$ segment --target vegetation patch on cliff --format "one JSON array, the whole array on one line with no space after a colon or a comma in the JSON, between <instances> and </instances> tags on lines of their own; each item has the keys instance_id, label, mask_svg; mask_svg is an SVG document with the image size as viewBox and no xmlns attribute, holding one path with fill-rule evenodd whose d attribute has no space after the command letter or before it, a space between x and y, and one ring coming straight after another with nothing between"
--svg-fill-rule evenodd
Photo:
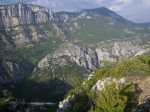
<instances>
[{"instance_id":1,"label":"vegetation patch on cliff","mask_svg":"<svg viewBox=\"0 0 150 112\"><path fill-rule=\"evenodd\" d=\"M107 64L102 68L96 71L89 76L88 80L85 81L76 87L66 96L66 100L65 100L61 103L60 104L60 109L64 112L82 112L80 111L89 112L129 112L133 111L136 107L138 103L138 99L140 92L133 82L130 80L123 82L125 81L121 78L127 78L131 76L149 76L150 74L150 56L148 55L144 55L142 56L138 56L134 58L128 59L115 63L111 64ZM118 82L119 80L119 84L117 85L116 81Z\"/></svg>"}]
</instances>

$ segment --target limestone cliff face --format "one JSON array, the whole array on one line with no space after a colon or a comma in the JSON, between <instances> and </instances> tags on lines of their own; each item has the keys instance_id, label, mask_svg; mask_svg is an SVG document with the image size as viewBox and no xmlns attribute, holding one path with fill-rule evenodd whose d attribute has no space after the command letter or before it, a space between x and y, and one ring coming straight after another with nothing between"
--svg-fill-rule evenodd
<instances>
[{"instance_id":1,"label":"limestone cliff face","mask_svg":"<svg viewBox=\"0 0 150 112\"><path fill-rule=\"evenodd\" d=\"M116 62L118 60L122 58L126 58L138 55L140 55L149 51L150 51L149 47L149 43L143 43L142 40L138 40L126 40L106 42L104 44L108 46L104 46L100 44L97 48L93 49L89 48L83 48L71 43L66 43L63 45L58 49L57 49L53 55L53 58L60 62L61 63L65 62L67 62L63 60L66 59L68 62L68 59L73 62L90 70L92 70L101 66L102 66L102 61ZM38 65L39 68L43 68L48 66L48 59L51 56L49 55L48 55L40 61ZM65 58L68 57L67 59ZM46 62L47 64L45 64Z\"/></svg>"},{"instance_id":2,"label":"limestone cliff face","mask_svg":"<svg viewBox=\"0 0 150 112\"><path fill-rule=\"evenodd\" d=\"M43 7L38 6L34 5L25 4L17 3L19 4L9 5L0 5L0 27L12 27L20 25L35 24L45 23L48 22L49 18L49 10Z\"/></svg>"},{"instance_id":3,"label":"limestone cliff face","mask_svg":"<svg viewBox=\"0 0 150 112\"><path fill-rule=\"evenodd\" d=\"M25 46L27 44L31 42L37 42L41 40L46 39L47 37L46 33L44 31L38 30L41 28L39 28L41 24L45 24L49 23L50 19L52 19L51 13L50 13L48 9L40 6L28 4L18 3L17 4L5 5L0 5L0 29L5 31L6 34L10 36L16 46L19 47Z\"/></svg>"}]
</instances>

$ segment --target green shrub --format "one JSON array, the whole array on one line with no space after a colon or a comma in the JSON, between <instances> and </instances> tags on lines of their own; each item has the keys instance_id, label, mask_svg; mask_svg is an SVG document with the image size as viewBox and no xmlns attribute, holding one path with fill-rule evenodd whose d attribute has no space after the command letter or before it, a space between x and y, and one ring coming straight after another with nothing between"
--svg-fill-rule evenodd
<instances>
[{"instance_id":1,"label":"green shrub","mask_svg":"<svg viewBox=\"0 0 150 112\"><path fill-rule=\"evenodd\" d=\"M103 91L99 92L97 92L91 91L91 89L96 82L106 77L110 77L118 79L128 76L132 76L137 75L135 76L142 75L150 75L150 56L148 55L144 55L142 56L138 56L134 58L129 59L125 59L114 64L115 63L107 65L96 71L94 72L96 73L92 73L93 75L89 80L85 81L84 80L84 84L82 84L73 90L71 94L77 96L81 96L77 98L77 100L75 96L76 101L75 99L73 103L71 103L70 111L65 111L68 112L130 112L136 107L137 103L137 97L135 93L135 88L133 84L131 83L127 83L118 88L115 83L106 87ZM87 104L89 108L90 109L85 108L88 110L82 110ZM86 98L86 99L83 98L87 97ZM82 96L81 94L82 92Z\"/></svg>"},{"instance_id":2,"label":"green shrub","mask_svg":"<svg viewBox=\"0 0 150 112\"><path fill-rule=\"evenodd\" d=\"M108 86L101 92L96 95L97 96L93 98L95 103L95 106L94 104L89 112L124 112L128 106L128 104L136 104L136 101L131 103L131 101L132 101L134 97L132 96L135 92L133 86L130 84L127 85L121 88L116 88L116 85L114 84L109 86ZM132 106L131 105L129 109L128 107L128 110L132 110Z\"/></svg>"},{"instance_id":3,"label":"green shrub","mask_svg":"<svg viewBox=\"0 0 150 112\"><path fill-rule=\"evenodd\" d=\"M134 58L129 59L125 59L118 62L116 64L112 63L112 64L110 63L108 67L107 65L96 71L95 72L93 75L95 76L93 77L91 77L93 78L87 81L89 88L97 81L100 79L104 78L105 77L112 77L119 78L128 76L141 75L139 76L143 75L142 76L146 75L150 75L150 55L141 55L143 56L138 56Z\"/></svg>"}]
</instances>

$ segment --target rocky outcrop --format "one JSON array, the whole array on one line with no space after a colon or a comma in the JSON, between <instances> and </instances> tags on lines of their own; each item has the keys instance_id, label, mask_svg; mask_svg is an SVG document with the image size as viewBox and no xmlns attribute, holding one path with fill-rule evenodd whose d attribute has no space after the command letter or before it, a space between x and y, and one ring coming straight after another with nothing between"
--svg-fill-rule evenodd
<instances>
[{"instance_id":1,"label":"rocky outcrop","mask_svg":"<svg viewBox=\"0 0 150 112\"><path fill-rule=\"evenodd\" d=\"M0 5L0 29L4 31L5 33L6 34L10 36L16 46L19 47L25 46L25 45L33 42L37 42L39 41L47 38L47 36L46 32L40 30L40 26L41 24L45 24L49 23L49 22L52 18L52 13L49 12L49 9L36 5L27 4L21 3L15 3L17 4L4 5ZM7 38L6 36L5 38Z\"/></svg>"},{"instance_id":2,"label":"rocky outcrop","mask_svg":"<svg viewBox=\"0 0 150 112\"><path fill-rule=\"evenodd\" d=\"M93 88L92 86L91 91L98 93L97 92L99 93L97 94L101 94L102 91L106 89L105 88L114 84L116 85L114 86L118 89L122 87L127 83L125 78L118 79L109 77L105 78L101 80L98 80L94 86L93 84ZM72 106L72 102L76 99L78 95L69 95L68 97L59 103L59 107L57 111L58 112L65 112L68 108L72 108L73 104Z\"/></svg>"},{"instance_id":3,"label":"rocky outcrop","mask_svg":"<svg viewBox=\"0 0 150 112\"><path fill-rule=\"evenodd\" d=\"M79 47L79 46L75 44L69 43L68 42L64 44L58 49L57 49L53 55L53 59L54 58L60 61L59 62L60 64L62 59L62 62L67 62L63 60L67 57L68 57L67 60L69 59L70 61L74 62L79 65L84 67L87 69L92 70L102 66L102 61L116 62L118 60L122 58L126 58L134 56L143 54L149 51L149 43L144 43L142 42L144 41L136 39L138 40L124 40L110 41L103 43L105 45L101 45L103 44L101 42L98 47L94 49L90 48ZM39 68L43 68L48 66L49 65L44 63L48 63L47 61L49 60L46 58L51 56L49 55L47 55L44 59L40 61L38 65Z\"/></svg>"},{"instance_id":4,"label":"rocky outcrop","mask_svg":"<svg viewBox=\"0 0 150 112\"><path fill-rule=\"evenodd\" d=\"M48 66L48 58L50 58L50 57L57 60L57 62L60 62L58 63L65 65L63 64L67 64L68 63L63 63L68 61L75 62L77 64L86 68L89 69L97 67L99 67L98 58L97 53L93 50L89 48L82 48L76 45L70 43L66 43L61 46L60 45L60 49L56 50L53 55L54 56L50 56L51 54L48 55L39 62L38 67L40 68L44 68ZM67 61L64 61L65 60Z\"/></svg>"},{"instance_id":5,"label":"rocky outcrop","mask_svg":"<svg viewBox=\"0 0 150 112\"><path fill-rule=\"evenodd\" d=\"M0 27L12 27L20 25L35 24L47 23L49 20L49 10L46 8L40 6L34 5L25 4L21 3L16 3L18 4L10 5L0 5Z\"/></svg>"},{"instance_id":6,"label":"rocky outcrop","mask_svg":"<svg viewBox=\"0 0 150 112\"><path fill-rule=\"evenodd\" d=\"M33 65L31 63L27 62L21 62L9 61L3 62L5 61L0 61L0 84L3 84L16 81L21 79L25 77L26 75L30 74L33 70Z\"/></svg>"}]
</instances>

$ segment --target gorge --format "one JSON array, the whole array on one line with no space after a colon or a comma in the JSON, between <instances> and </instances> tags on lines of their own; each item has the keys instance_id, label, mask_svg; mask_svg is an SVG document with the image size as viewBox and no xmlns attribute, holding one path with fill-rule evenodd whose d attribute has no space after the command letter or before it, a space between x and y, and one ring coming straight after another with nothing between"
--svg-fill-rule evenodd
<instances>
[{"instance_id":1,"label":"gorge","mask_svg":"<svg viewBox=\"0 0 150 112\"><path fill-rule=\"evenodd\" d=\"M0 92L1 97L7 90L15 97L9 100L24 100L28 102L49 102L51 101L57 104L50 112L55 112L58 105L59 101L63 100L64 96L71 90L76 88L76 83L87 80L93 72L95 73L98 69L103 70L107 64L110 68L110 72L106 72L107 74L112 73L115 77L114 72L120 73L119 70L126 69L126 63L122 64L120 69L114 67L113 72L111 66L123 60L135 58L135 60L131 61L128 66L127 72L135 69L140 73L146 74L148 70L148 58L136 58L150 53L150 28L149 24L136 23L129 21L112 11L104 7L92 9L88 9L77 12L52 12L47 8L32 4L22 3L13 3L15 4L0 5ZM45 110L41 112L47 112L50 107L44 107ZM1 103L0 105L0 112L1 110ZM96 79L97 81L102 79ZM9 104L9 101L5 103ZM139 68L143 69L140 71ZM129 67L133 64L133 66Z\"/></svg>"}]
</instances>

